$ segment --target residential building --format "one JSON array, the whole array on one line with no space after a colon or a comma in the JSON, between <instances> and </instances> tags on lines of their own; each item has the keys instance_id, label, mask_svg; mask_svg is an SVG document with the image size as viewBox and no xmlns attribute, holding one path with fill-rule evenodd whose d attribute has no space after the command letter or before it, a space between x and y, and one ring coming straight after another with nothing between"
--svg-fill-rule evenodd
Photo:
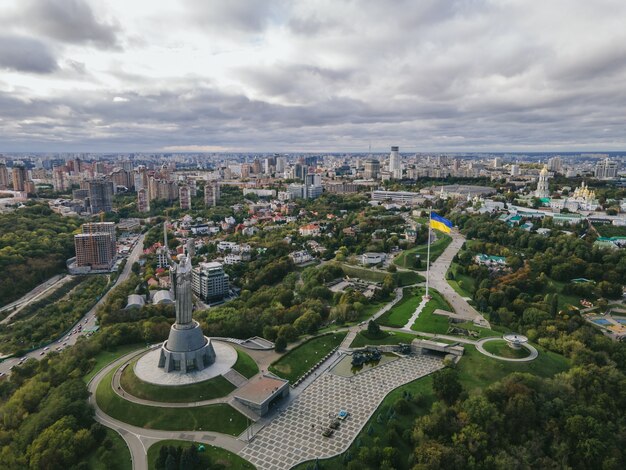
<instances>
[{"instance_id":1,"label":"residential building","mask_svg":"<svg viewBox=\"0 0 626 470\"><path fill-rule=\"evenodd\" d=\"M89 199L91 214L97 214L101 212L112 212L113 182L102 179L88 181Z\"/></svg>"},{"instance_id":2,"label":"residential building","mask_svg":"<svg viewBox=\"0 0 626 470\"><path fill-rule=\"evenodd\" d=\"M0 163L0 189L7 189L9 185L9 176L7 168L5 163L1 162Z\"/></svg>"},{"instance_id":3,"label":"residential building","mask_svg":"<svg viewBox=\"0 0 626 470\"><path fill-rule=\"evenodd\" d=\"M304 264L313 260L313 258L310 253L304 250L301 251L293 252L288 255L296 265Z\"/></svg>"},{"instance_id":4,"label":"residential building","mask_svg":"<svg viewBox=\"0 0 626 470\"><path fill-rule=\"evenodd\" d=\"M111 241L110 235L105 233L97 233L93 234L79 234L74 236L76 256L76 267L88 267L94 270L111 270L115 257L115 245Z\"/></svg>"},{"instance_id":5,"label":"residential building","mask_svg":"<svg viewBox=\"0 0 626 470\"><path fill-rule=\"evenodd\" d=\"M191 208L191 196L190 189L188 186L184 185L184 186L179 187L179 192L180 208L184 210L190 210Z\"/></svg>"},{"instance_id":6,"label":"residential building","mask_svg":"<svg viewBox=\"0 0 626 470\"><path fill-rule=\"evenodd\" d=\"M142 188L137 191L137 207L139 212L145 213L150 211L150 203L147 189Z\"/></svg>"},{"instance_id":7,"label":"residential building","mask_svg":"<svg viewBox=\"0 0 626 470\"><path fill-rule=\"evenodd\" d=\"M319 225L315 224L309 224L303 226L299 228L299 232L300 236L311 236L313 237L318 236L321 234L321 230Z\"/></svg>"},{"instance_id":8,"label":"residential building","mask_svg":"<svg viewBox=\"0 0 626 470\"><path fill-rule=\"evenodd\" d=\"M214 207L219 203L220 197L220 189L218 181L207 181L205 185L204 192L204 198L205 206L210 207Z\"/></svg>"},{"instance_id":9,"label":"residential building","mask_svg":"<svg viewBox=\"0 0 626 470\"><path fill-rule=\"evenodd\" d=\"M26 182L29 180L28 175L28 170L23 166L14 166L12 170L12 174L13 190L16 191L27 191L26 186Z\"/></svg>"}]
</instances>

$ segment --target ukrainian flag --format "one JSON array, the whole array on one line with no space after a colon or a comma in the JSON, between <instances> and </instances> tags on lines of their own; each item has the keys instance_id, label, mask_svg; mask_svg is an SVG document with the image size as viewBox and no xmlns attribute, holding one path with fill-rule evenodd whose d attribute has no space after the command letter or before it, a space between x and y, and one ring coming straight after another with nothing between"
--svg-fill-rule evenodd
<instances>
[{"instance_id":1,"label":"ukrainian flag","mask_svg":"<svg viewBox=\"0 0 626 470\"><path fill-rule=\"evenodd\" d=\"M430 228L432 228L449 234L453 225L451 221L431 211Z\"/></svg>"}]
</instances>

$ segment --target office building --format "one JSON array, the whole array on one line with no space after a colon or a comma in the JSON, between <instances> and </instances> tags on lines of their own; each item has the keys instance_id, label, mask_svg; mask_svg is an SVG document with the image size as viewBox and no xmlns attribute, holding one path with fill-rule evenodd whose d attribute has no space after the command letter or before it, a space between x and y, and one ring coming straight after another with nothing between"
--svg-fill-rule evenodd
<instances>
[{"instance_id":1,"label":"office building","mask_svg":"<svg viewBox=\"0 0 626 470\"><path fill-rule=\"evenodd\" d=\"M369 179L378 179L380 175L380 161L373 159L369 159L364 162L364 178Z\"/></svg>"},{"instance_id":2,"label":"office building","mask_svg":"<svg viewBox=\"0 0 626 470\"><path fill-rule=\"evenodd\" d=\"M112 199L114 191L112 182L102 179L88 181L89 199L91 214L97 214L101 212L112 212Z\"/></svg>"},{"instance_id":3,"label":"office building","mask_svg":"<svg viewBox=\"0 0 626 470\"><path fill-rule=\"evenodd\" d=\"M192 276L192 287L193 291L197 296L206 301L220 300L227 296L229 291L229 276L225 274L221 263L215 262L202 263L197 267L193 269Z\"/></svg>"},{"instance_id":4,"label":"office building","mask_svg":"<svg viewBox=\"0 0 626 470\"><path fill-rule=\"evenodd\" d=\"M210 207L214 207L219 203L220 195L220 189L218 181L208 181L205 183L204 194L204 198L205 206Z\"/></svg>"}]
</instances>

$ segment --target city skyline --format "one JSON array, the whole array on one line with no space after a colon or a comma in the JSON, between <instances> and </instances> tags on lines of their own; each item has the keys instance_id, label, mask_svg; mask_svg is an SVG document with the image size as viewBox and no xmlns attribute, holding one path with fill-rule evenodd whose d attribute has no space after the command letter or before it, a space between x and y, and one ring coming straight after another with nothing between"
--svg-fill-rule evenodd
<instances>
[{"instance_id":1,"label":"city skyline","mask_svg":"<svg viewBox=\"0 0 626 470\"><path fill-rule=\"evenodd\" d=\"M366 151L369 146L381 152L396 144L406 151L478 152L503 151L617 151L626 149L621 112L625 98L624 32L620 20L626 12L626 5L610 1L599 3L555 1L546 6L524 2L399 2L392 5L376 2L217 2L209 4L193 0L164 5L146 1L121 2L29 0L4 2L0 7L0 71L0 152L165 152Z\"/></svg>"}]
</instances>

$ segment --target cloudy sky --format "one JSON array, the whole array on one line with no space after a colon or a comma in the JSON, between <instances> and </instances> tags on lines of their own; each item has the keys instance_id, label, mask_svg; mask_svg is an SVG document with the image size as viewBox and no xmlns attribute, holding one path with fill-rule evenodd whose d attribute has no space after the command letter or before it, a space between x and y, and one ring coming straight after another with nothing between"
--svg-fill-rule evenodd
<instances>
[{"instance_id":1,"label":"cloudy sky","mask_svg":"<svg viewBox=\"0 0 626 470\"><path fill-rule=\"evenodd\" d=\"M352 151L383 150L394 144L407 151L463 151L626 150L626 3L622 0L395 0L317 0L313 1L227 0L1 0L0 5L0 151Z\"/></svg>"}]
</instances>

